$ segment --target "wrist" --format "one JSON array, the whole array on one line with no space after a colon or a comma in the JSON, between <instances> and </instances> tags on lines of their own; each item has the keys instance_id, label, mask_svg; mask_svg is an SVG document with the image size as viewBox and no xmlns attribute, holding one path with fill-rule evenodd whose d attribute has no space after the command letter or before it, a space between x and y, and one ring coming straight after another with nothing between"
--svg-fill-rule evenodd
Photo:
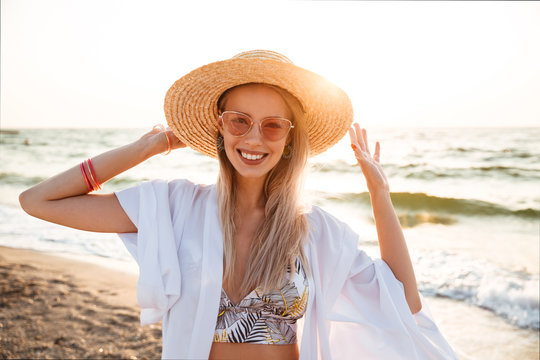
<instances>
[{"instance_id":1,"label":"wrist","mask_svg":"<svg viewBox=\"0 0 540 360\"><path fill-rule=\"evenodd\" d=\"M158 140L164 140L154 136L149 138L142 138L134 142L133 145L135 147L135 151L142 156L142 161L146 160L149 158L159 154L167 150L167 143L163 144L163 142Z\"/></svg>"},{"instance_id":2,"label":"wrist","mask_svg":"<svg viewBox=\"0 0 540 360\"><path fill-rule=\"evenodd\" d=\"M369 188L369 193L372 200L373 201L387 200L391 200L391 198L389 189L388 189L380 187L378 188Z\"/></svg>"}]
</instances>

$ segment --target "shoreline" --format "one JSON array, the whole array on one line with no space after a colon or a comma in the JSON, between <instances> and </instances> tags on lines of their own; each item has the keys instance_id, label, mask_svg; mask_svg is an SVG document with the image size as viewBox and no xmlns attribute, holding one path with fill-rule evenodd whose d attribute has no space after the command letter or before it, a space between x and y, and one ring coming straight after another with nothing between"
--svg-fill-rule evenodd
<instances>
[{"instance_id":1,"label":"shoreline","mask_svg":"<svg viewBox=\"0 0 540 360\"><path fill-rule=\"evenodd\" d=\"M31 250L0 246L0 335L0 358L102 358L119 357L132 359L154 357L159 358L161 354L161 324L156 324L140 327L139 310L136 299L137 274L113 260L67 254L47 253ZM538 359L539 349L538 330L519 329L500 318L492 312L457 300L438 297L425 297L434 319L444 336L461 360L502 359Z\"/></svg>"}]
</instances>

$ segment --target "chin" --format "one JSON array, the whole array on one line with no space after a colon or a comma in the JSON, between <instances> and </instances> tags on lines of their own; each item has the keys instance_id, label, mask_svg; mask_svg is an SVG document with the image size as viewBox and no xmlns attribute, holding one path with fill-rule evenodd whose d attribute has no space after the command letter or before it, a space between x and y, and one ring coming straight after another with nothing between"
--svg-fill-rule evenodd
<instances>
[{"instance_id":1,"label":"chin","mask_svg":"<svg viewBox=\"0 0 540 360\"><path fill-rule=\"evenodd\" d=\"M242 169L235 167L235 171L237 175L238 176L247 179L265 179L268 174L271 170L266 171L261 169L257 171Z\"/></svg>"}]
</instances>

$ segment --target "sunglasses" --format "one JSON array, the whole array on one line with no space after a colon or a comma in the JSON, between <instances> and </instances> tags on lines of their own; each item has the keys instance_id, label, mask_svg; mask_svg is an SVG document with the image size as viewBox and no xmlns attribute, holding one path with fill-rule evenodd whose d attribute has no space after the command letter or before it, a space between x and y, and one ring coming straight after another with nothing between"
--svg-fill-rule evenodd
<instances>
[{"instance_id":1,"label":"sunglasses","mask_svg":"<svg viewBox=\"0 0 540 360\"><path fill-rule=\"evenodd\" d=\"M246 135L252 128L254 121L249 115L235 111L224 111L219 116L219 118L222 122L225 129L233 136L240 137ZM266 117L259 124L259 128L260 132L267 140L274 141L280 140L285 137L293 126L291 121L287 119L279 117Z\"/></svg>"}]
</instances>

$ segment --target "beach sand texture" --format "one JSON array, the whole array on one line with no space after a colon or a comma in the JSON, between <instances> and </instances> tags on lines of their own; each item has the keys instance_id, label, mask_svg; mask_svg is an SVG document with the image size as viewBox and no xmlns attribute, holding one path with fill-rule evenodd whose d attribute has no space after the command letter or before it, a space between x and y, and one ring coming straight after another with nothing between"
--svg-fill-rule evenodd
<instances>
[{"instance_id":1,"label":"beach sand texture","mask_svg":"<svg viewBox=\"0 0 540 360\"><path fill-rule=\"evenodd\" d=\"M159 358L161 354L161 325L139 326L139 310L136 304L136 276L95 265L33 251L0 247L0 358L124 358L128 359L145 358Z\"/></svg>"}]
</instances>

